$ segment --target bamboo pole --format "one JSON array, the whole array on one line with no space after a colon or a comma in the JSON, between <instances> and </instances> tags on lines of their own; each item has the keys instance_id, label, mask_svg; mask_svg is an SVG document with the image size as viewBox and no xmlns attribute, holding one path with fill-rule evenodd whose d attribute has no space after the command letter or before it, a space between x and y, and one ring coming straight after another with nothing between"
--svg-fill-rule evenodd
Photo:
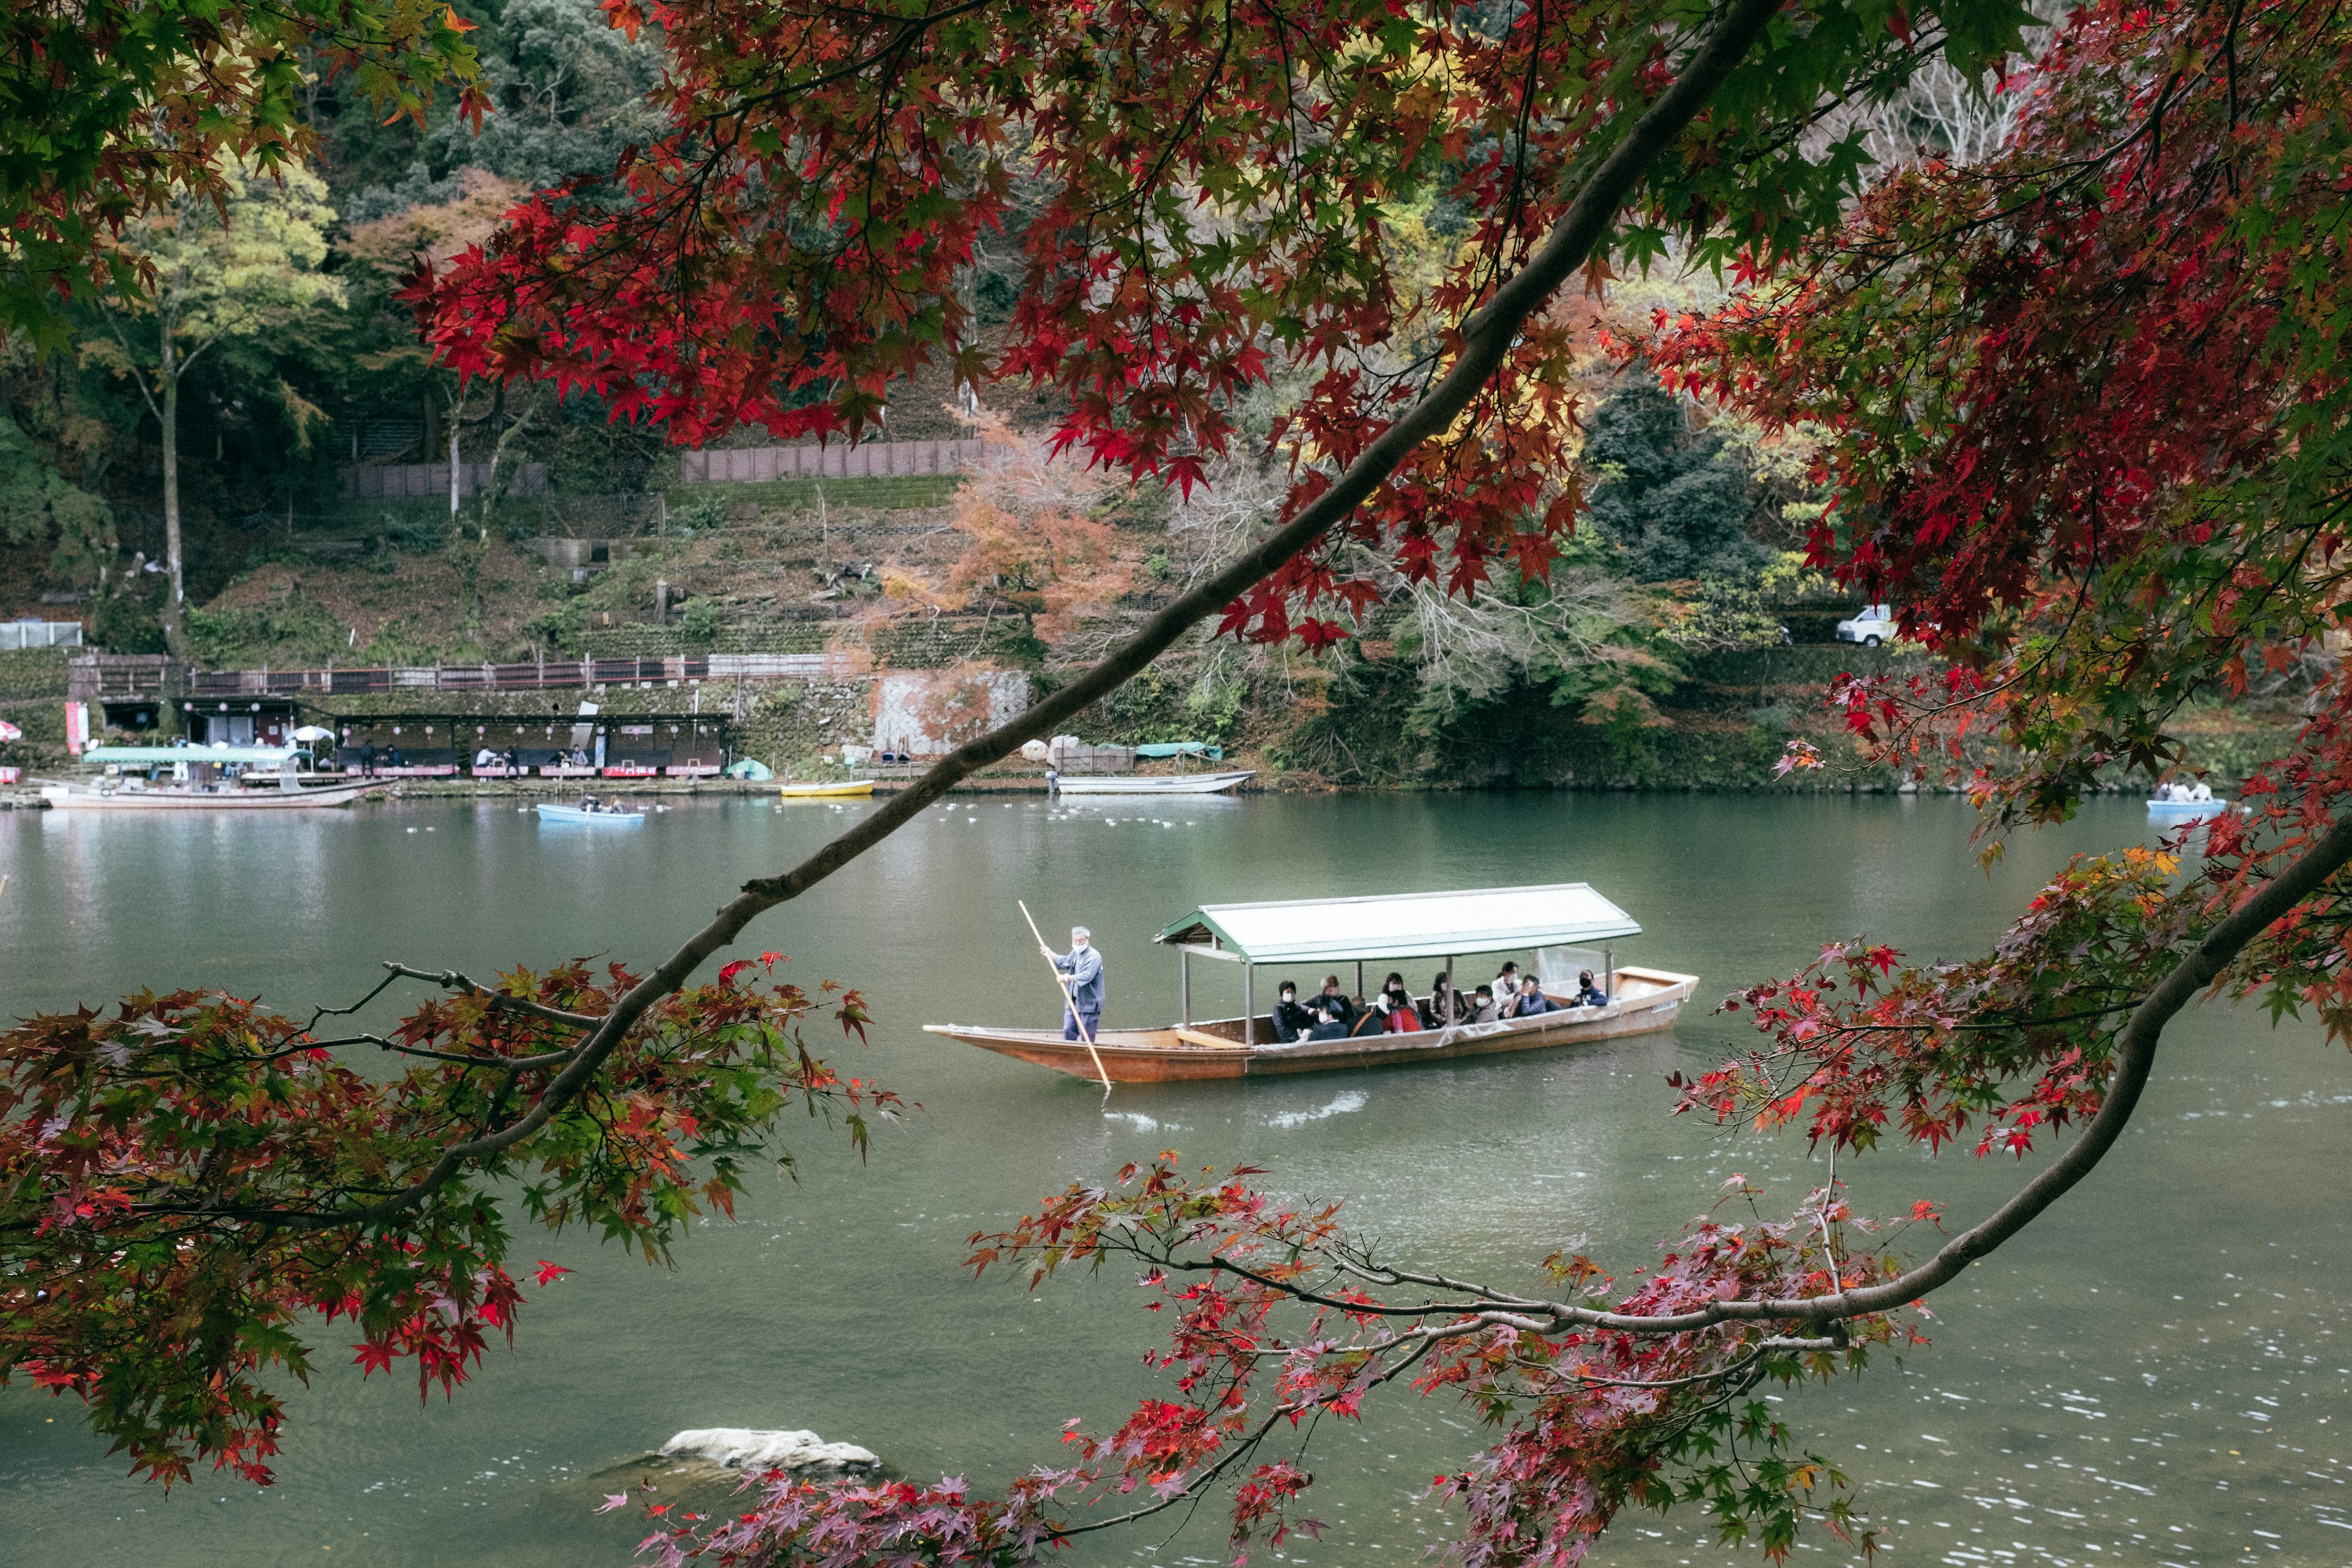
<instances>
[{"instance_id":1,"label":"bamboo pole","mask_svg":"<svg viewBox=\"0 0 2352 1568\"><path fill-rule=\"evenodd\" d=\"M1112 1087L1084 1018L1076 1009L1074 995L1056 963L1051 967L1058 988L1064 994L1070 1016L1086 1044L1102 1081L1107 1100ZM1015 900L1042 950L1051 960L1052 954L1024 900Z\"/></svg>"}]
</instances>

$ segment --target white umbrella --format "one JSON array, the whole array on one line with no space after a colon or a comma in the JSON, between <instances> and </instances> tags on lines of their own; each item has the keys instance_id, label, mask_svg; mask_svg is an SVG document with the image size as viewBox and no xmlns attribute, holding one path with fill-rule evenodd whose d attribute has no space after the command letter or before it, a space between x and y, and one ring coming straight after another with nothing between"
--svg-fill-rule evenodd
<instances>
[{"instance_id":1,"label":"white umbrella","mask_svg":"<svg viewBox=\"0 0 2352 1568\"><path fill-rule=\"evenodd\" d=\"M306 725L292 731L292 739L302 742L334 739L334 731L327 728L314 725Z\"/></svg>"},{"instance_id":2,"label":"white umbrella","mask_svg":"<svg viewBox=\"0 0 2352 1568\"><path fill-rule=\"evenodd\" d=\"M5 721L0 721L0 742L15 741L22 739L22 731L16 725Z\"/></svg>"}]
</instances>

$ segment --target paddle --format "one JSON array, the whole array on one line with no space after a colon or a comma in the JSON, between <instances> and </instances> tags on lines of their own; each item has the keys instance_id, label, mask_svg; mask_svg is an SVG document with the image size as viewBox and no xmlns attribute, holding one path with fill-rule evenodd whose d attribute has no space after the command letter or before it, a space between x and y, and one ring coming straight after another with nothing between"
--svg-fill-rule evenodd
<instances>
[{"instance_id":1,"label":"paddle","mask_svg":"<svg viewBox=\"0 0 2352 1568\"><path fill-rule=\"evenodd\" d=\"M1057 987L1065 996L1071 1019L1075 1022L1094 1062L1104 1087L1106 1102L1109 1095L1111 1085L1085 1019L1076 1009L1074 995L1057 965L1052 965ZM1041 949L1051 958L1051 950L1044 942L1040 931L1023 900L1015 900Z\"/></svg>"}]
</instances>

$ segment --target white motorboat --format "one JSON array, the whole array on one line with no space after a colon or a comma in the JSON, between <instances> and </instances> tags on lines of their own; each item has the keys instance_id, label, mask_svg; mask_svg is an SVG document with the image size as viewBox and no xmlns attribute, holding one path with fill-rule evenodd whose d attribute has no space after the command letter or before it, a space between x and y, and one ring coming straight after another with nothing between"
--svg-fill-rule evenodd
<instances>
[{"instance_id":1,"label":"white motorboat","mask_svg":"<svg viewBox=\"0 0 2352 1568\"><path fill-rule=\"evenodd\" d=\"M238 811L303 809L348 805L368 792L383 788L380 781L367 780L310 787L244 787L227 784L209 788L127 784L111 786L42 785L40 795L52 809L139 811L196 809Z\"/></svg>"},{"instance_id":2,"label":"white motorboat","mask_svg":"<svg viewBox=\"0 0 2352 1568\"><path fill-rule=\"evenodd\" d=\"M1061 775L1055 787L1063 795L1203 795L1231 791L1254 775L1255 769L1186 774L1164 775Z\"/></svg>"}]
</instances>

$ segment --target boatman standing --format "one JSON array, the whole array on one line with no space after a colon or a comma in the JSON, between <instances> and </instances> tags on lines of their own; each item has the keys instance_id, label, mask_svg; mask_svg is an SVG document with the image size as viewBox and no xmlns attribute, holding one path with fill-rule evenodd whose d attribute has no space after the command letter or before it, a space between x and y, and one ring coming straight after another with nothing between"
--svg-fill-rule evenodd
<instances>
[{"instance_id":1,"label":"boatman standing","mask_svg":"<svg viewBox=\"0 0 2352 1568\"><path fill-rule=\"evenodd\" d=\"M1066 954L1056 954L1041 943L1041 950L1058 970L1070 975L1070 994L1076 1009L1066 1007L1064 1039L1094 1041L1097 1037L1105 995L1103 957L1090 946L1090 932L1084 927L1073 927L1071 932L1072 950Z\"/></svg>"}]
</instances>

